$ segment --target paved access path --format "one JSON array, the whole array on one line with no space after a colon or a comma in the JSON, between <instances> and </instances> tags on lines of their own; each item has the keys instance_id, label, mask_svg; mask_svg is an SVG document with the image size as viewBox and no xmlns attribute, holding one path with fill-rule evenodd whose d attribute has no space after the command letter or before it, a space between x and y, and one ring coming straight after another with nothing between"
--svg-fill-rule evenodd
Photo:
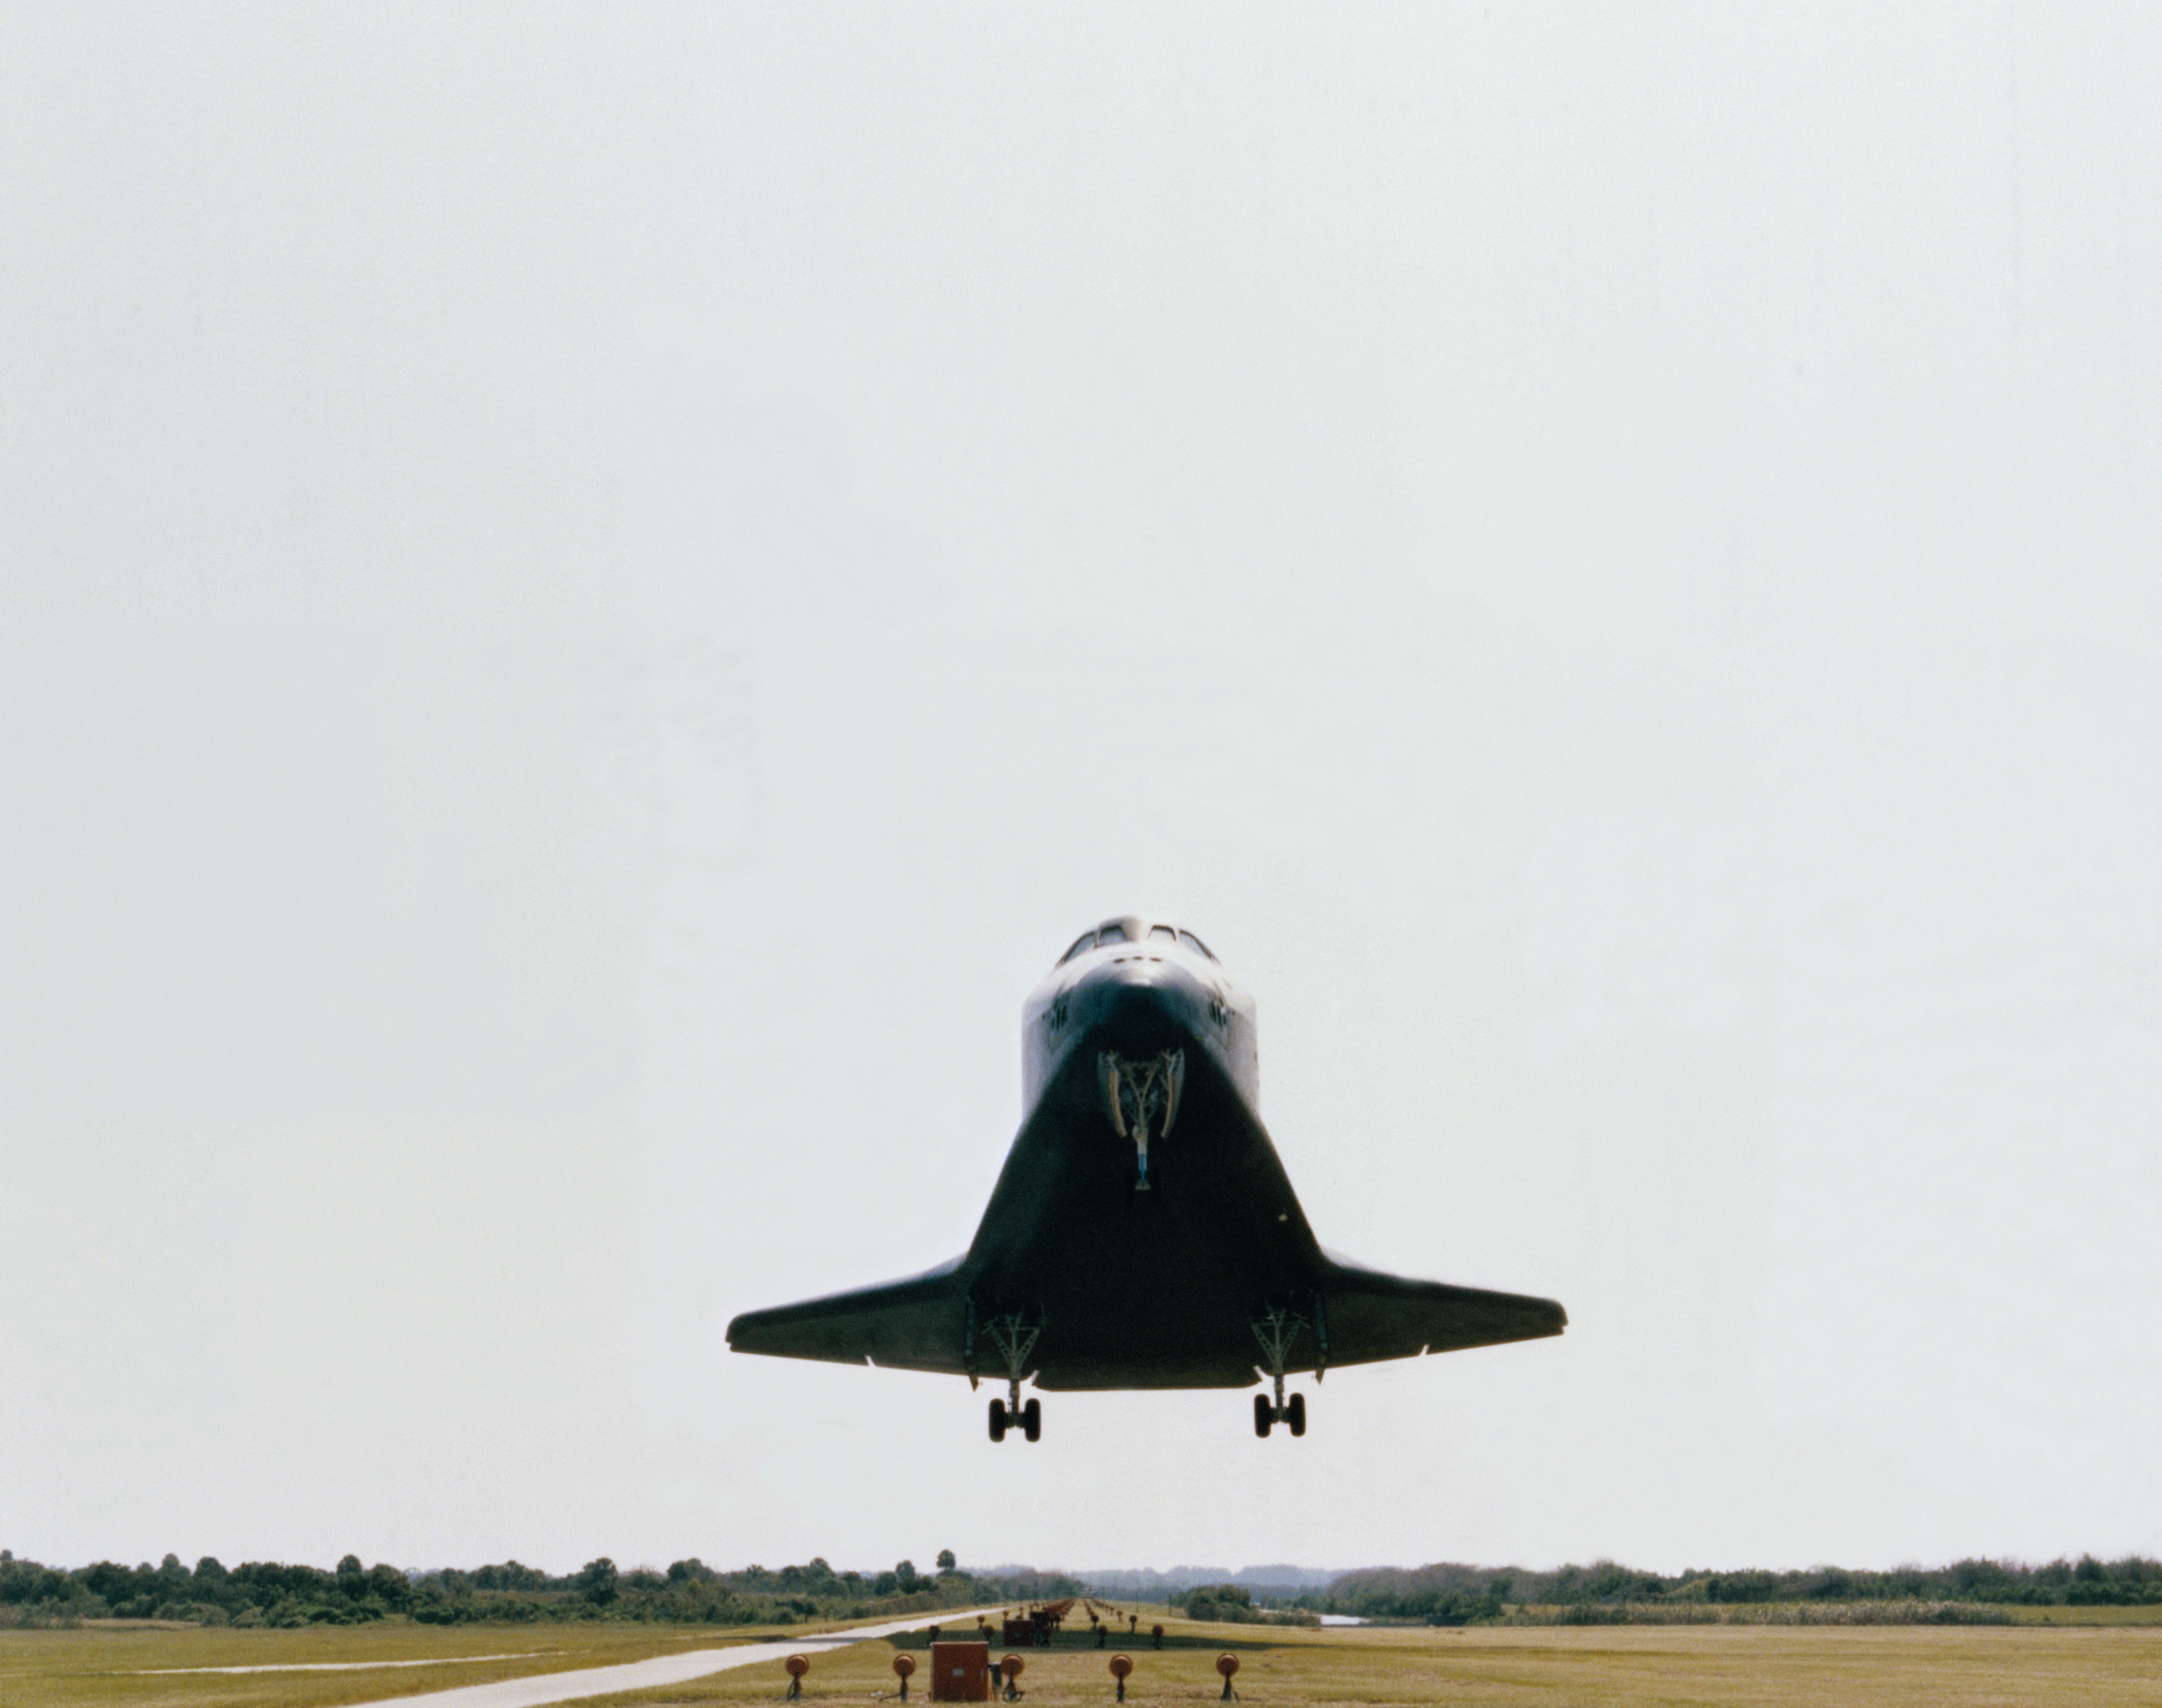
<instances>
[{"instance_id":1,"label":"paved access path","mask_svg":"<svg viewBox=\"0 0 2162 1708\"><path fill-rule=\"evenodd\" d=\"M640 1661L473 1684L410 1696L387 1699L368 1708L389 1708L389 1705L426 1705L426 1708L527 1708L685 1682L728 1669L765 1664L778 1668L789 1654L832 1649L906 1631L921 1630L933 1622L958 1632L972 1632L976 1617L1000 1613L1002 1606L974 1610L943 1610L880 1624L807 1633L783 1642L763 1642L716 1649L696 1650Z\"/></svg>"}]
</instances>

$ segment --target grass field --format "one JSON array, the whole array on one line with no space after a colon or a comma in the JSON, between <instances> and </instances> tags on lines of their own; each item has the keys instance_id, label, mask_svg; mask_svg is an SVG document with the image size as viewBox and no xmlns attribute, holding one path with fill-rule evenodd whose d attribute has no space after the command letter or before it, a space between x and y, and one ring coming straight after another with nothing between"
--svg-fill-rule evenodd
<instances>
[{"instance_id":1,"label":"grass field","mask_svg":"<svg viewBox=\"0 0 2162 1708\"><path fill-rule=\"evenodd\" d=\"M1167 1622L1167 1648L1155 1652L1145 1636L1124 1646L1136 1663L1127 1699L1136 1705L1214 1702L1221 1690L1214 1656L1228 1649L1241 1658L1235 1685L1248 1705L1418 1703L1661 1705L1942 1705L1950 1708L2099 1704L2162 1706L2162 1625L2109 1621L2071 1627L1681 1627L1267 1629ZM71 1630L0 1632L0 1700L12 1708L115 1704L117 1708L256 1708L365 1702L470 1683L787 1636L787 1632L598 1625L432 1627L389 1625L299 1631ZM1063 1644L1027 1654L1021 1688L1036 1708L1110 1703L1106 1653ZM805 1693L808 1701L865 1704L893 1693L896 1638L815 1653ZM609 1705L777 1703L786 1683L776 1668L758 1667L662 1690L603 1699ZM423 1663L367 1671L175 1674L161 1669L389 1661ZM925 1674L918 1672L911 1701L928 1701Z\"/></svg>"},{"instance_id":2,"label":"grass field","mask_svg":"<svg viewBox=\"0 0 2162 1708\"><path fill-rule=\"evenodd\" d=\"M1240 1654L1239 1697L1247 1705L1432 1703L1635 1705L2162 1705L2162 1627L1872 1627L1340 1628L1313 1632L1172 1625L1165 1652L1128 1642L1136 1665L1126 1695L1133 1704L1213 1702L1222 1688L1213 1659L1225 1649ZM1028 1653L1021 1685L1036 1708L1110 1703L1114 1695L1104 1655L1091 1648ZM814 1658L807 1696L859 1702L893 1689L890 1645L878 1642ZM781 1685L753 1673L720 1674L696 1684L607 1700L613 1705L749 1703L775 1700Z\"/></svg>"},{"instance_id":3,"label":"grass field","mask_svg":"<svg viewBox=\"0 0 2162 1708\"><path fill-rule=\"evenodd\" d=\"M636 1660L690 1649L726 1647L777 1634L768 1628L598 1624L436 1627L386 1622L371 1626L274 1630L119 1628L0 1631L0 1703L9 1708L97 1705L103 1708L325 1708L505 1678ZM366 1670L196 1673L174 1669L242 1666L289 1669L327 1664Z\"/></svg>"}]
</instances>

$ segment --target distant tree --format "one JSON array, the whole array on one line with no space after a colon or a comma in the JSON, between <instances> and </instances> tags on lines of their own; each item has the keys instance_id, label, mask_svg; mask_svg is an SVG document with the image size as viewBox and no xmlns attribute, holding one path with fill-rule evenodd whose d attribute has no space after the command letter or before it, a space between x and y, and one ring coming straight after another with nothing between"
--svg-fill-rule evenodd
<instances>
[{"instance_id":1,"label":"distant tree","mask_svg":"<svg viewBox=\"0 0 2162 1708\"><path fill-rule=\"evenodd\" d=\"M1956 1592L1964 1598L1980 1600L1998 1599L2014 1586L2011 1574L1997 1561L1970 1558L1955 1563L1949 1570ZM2050 1567L2044 1567L2040 1575L2044 1581L2049 1581Z\"/></svg>"},{"instance_id":2,"label":"distant tree","mask_svg":"<svg viewBox=\"0 0 2162 1708\"><path fill-rule=\"evenodd\" d=\"M349 1553L338 1561L336 1570L337 1575L341 1578L363 1576L364 1568L358 1555Z\"/></svg>"},{"instance_id":3,"label":"distant tree","mask_svg":"<svg viewBox=\"0 0 2162 1708\"><path fill-rule=\"evenodd\" d=\"M957 1559L952 1549L942 1549L937 1555L936 1564L940 1572L950 1572L957 1570Z\"/></svg>"},{"instance_id":4,"label":"distant tree","mask_svg":"<svg viewBox=\"0 0 2162 1708\"><path fill-rule=\"evenodd\" d=\"M1232 1622L1251 1622L1256 1617L1251 1605L1251 1591L1244 1586L1223 1584L1196 1586L1188 1590L1183 1599L1188 1616L1193 1620Z\"/></svg>"},{"instance_id":5,"label":"distant tree","mask_svg":"<svg viewBox=\"0 0 2162 1708\"><path fill-rule=\"evenodd\" d=\"M500 1590L535 1590L548 1588L550 1580L546 1574L538 1569L525 1565L514 1559L480 1566L472 1574L473 1584L480 1589Z\"/></svg>"},{"instance_id":6,"label":"distant tree","mask_svg":"<svg viewBox=\"0 0 2162 1708\"><path fill-rule=\"evenodd\" d=\"M1664 1585L1655 1580L1648 1584L1643 1575L1614 1562L1603 1559L1577 1573L1572 1580L1571 1599L1606 1602L1627 1601L1642 1594L1662 1594Z\"/></svg>"},{"instance_id":7,"label":"distant tree","mask_svg":"<svg viewBox=\"0 0 2162 1708\"><path fill-rule=\"evenodd\" d=\"M615 1601L618 1592L619 1573L613 1560L604 1556L588 1562L579 1572L575 1581L577 1589L589 1602L602 1605Z\"/></svg>"},{"instance_id":8,"label":"distant tree","mask_svg":"<svg viewBox=\"0 0 2162 1708\"><path fill-rule=\"evenodd\" d=\"M918 1574L911 1561L904 1559L897 1563L893 1571L901 1593L913 1593L918 1582Z\"/></svg>"},{"instance_id":9,"label":"distant tree","mask_svg":"<svg viewBox=\"0 0 2162 1708\"><path fill-rule=\"evenodd\" d=\"M193 1578L198 1585L223 1585L228 1575L227 1570L214 1556L204 1556L198 1560L193 1572Z\"/></svg>"},{"instance_id":10,"label":"distant tree","mask_svg":"<svg viewBox=\"0 0 2162 1708\"><path fill-rule=\"evenodd\" d=\"M873 1584L873 1595L882 1597L896 1594L900 1587L897 1573L891 1571L880 1573Z\"/></svg>"}]
</instances>

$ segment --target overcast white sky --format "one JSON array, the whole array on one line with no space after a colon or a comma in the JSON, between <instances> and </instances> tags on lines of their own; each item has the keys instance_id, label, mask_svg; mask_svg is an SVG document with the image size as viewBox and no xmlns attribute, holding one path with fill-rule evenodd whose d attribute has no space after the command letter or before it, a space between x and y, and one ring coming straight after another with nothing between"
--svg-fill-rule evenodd
<instances>
[{"instance_id":1,"label":"overcast white sky","mask_svg":"<svg viewBox=\"0 0 2162 1708\"><path fill-rule=\"evenodd\" d=\"M2162 1551L2162 14L2147 6L1908 8L14 8L0 49L0 1542L34 1558L622 1561L1131 1564L1625 1559L1661 1567ZM1052 1396L1042 1444L990 1446L979 1396L953 1380L728 1355L734 1312L917 1270L965 1246L1017 1118L1020 999L1082 926L1132 908L1196 927L1260 1000L1265 1115L1323 1241L1385 1267L1562 1298L1564 1340L1337 1373L1303 1441L1254 1439L1243 1394Z\"/></svg>"}]
</instances>

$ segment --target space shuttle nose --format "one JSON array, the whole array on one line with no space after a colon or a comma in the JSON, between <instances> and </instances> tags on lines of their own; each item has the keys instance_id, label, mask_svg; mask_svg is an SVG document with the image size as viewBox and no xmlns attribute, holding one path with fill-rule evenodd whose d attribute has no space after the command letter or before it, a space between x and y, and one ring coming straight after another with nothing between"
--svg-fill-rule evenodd
<instances>
[{"instance_id":1,"label":"space shuttle nose","mask_svg":"<svg viewBox=\"0 0 2162 1708\"><path fill-rule=\"evenodd\" d=\"M1067 988L1064 996L1065 1034L1089 1060L1107 1053L1129 1063L1152 1062L1167 1052L1210 1048L1220 1031L1215 1006L1216 990L1175 956L1152 953L1136 945L1109 957L1099 957ZM1107 1092L1100 1101L1108 1117L1115 1104Z\"/></svg>"},{"instance_id":2,"label":"space shuttle nose","mask_svg":"<svg viewBox=\"0 0 2162 1708\"><path fill-rule=\"evenodd\" d=\"M1106 1042L1112 1047L1138 1054L1177 1046L1192 1026L1193 1003L1179 979L1160 966L1130 964L1106 968L1096 981L1092 1007Z\"/></svg>"}]
</instances>

